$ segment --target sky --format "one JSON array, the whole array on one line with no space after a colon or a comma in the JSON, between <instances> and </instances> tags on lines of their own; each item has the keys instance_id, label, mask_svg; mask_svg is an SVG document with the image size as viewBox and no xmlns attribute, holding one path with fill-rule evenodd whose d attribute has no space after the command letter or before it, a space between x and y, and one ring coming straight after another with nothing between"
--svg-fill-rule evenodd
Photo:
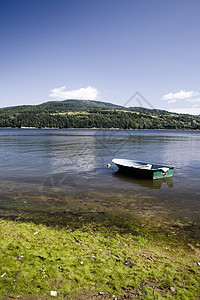
<instances>
[{"instance_id":1,"label":"sky","mask_svg":"<svg viewBox=\"0 0 200 300\"><path fill-rule=\"evenodd\" d=\"M103 101L121 105L150 107L183 113L200 114L200 0L192 0L83 0L0 0L0 107L13 106L28 104L38 104L43 102L70 99L79 99Z\"/></svg>"}]
</instances>

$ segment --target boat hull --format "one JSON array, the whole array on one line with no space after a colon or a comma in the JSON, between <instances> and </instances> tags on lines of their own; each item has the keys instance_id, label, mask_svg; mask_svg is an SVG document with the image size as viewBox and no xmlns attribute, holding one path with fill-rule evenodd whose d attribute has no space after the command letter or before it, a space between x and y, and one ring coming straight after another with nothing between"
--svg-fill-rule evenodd
<instances>
[{"instance_id":1,"label":"boat hull","mask_svg":"<svg viewBox=\"0 0 200 300\"><path fill-rule=\"evenodd\" d=\"M174 167L169 167L157 165L152 165L152 169L147 169L138 167L130 166L125 166L125 165L114 162L119 169L119 171L130 175L136 177L148 179L156 179L165 178L173 176ZM141 163L142 165L147 164L145 163ZM166 171L163 171L163 169L166 169Z\"/></svg>"}]
</instances>

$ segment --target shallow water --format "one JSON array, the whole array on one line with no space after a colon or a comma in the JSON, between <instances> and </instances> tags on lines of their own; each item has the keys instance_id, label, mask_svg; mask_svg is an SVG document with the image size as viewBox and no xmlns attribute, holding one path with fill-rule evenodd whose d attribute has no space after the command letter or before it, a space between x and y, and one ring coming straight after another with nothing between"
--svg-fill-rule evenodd
<instances>
[{"instance_id":1,"label":"shallow water","mask_svg":"<svg viewBox=\"0 0 200 300\"><path fill-rule=\"evenodd\" d=\"M131 130L97 130L71 129L67 130L45 129L0 129L0 208L1 216L6 214L19 212L23 214L27 211L32 212L36 211L45 212L59 210L72 210L88 212L123 212L136 213L150 216L156 219L159 214L167 218L174 216L200 223L200 132L188 131L163 131L159 130L153 131ZM117 167L113 165L109 169L106 164L111 163L113 158L125 158L152 163L162 163L175 166L174 177L162 180L145 180L128 177L117 172Z\"/></svg>"}]
</instances>

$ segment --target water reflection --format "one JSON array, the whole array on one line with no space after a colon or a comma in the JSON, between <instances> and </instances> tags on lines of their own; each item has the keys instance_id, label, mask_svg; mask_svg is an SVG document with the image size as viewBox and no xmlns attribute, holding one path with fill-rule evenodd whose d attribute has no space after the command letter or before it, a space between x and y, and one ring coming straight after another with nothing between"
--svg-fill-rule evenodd
<instances>
[{"instance_id":1,"label":"water reflection","mask_svg":"<svg viewBox=\"0 0 200 300\"><path fill-rule=\"evenodd\" d=\"M151 189L160 189L164 186L169 186L167 187L172 188L173 186L173 177L164 178L152 180L140 179L130 176L120 173L122 172L117 171L112 174L114 177L121 181L123 181L127 183L132 183L136 185L137 185Z\"/></svg>"},{"instance_id":2,"label":"water reflection","mask_svg":"<svg viewBox=\"0 0 200 300\"><path fill-rule=\"evenodd\" d=\"M52 173L63 172L80 172L78 171L87 172L93 170L95 166L96 157L95 148L95 140L91 138L87 138L87 139L83 136L51 136L51 146L49 149L50 157L49 162L51 166Z\"/></svg>"}]
</instances>

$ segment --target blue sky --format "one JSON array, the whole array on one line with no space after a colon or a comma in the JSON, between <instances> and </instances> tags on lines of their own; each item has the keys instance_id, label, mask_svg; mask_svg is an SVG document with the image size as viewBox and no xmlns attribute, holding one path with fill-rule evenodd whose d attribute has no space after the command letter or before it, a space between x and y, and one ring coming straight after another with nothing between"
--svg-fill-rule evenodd
<instances>
[{"instance_id":1,"label":"blue sky","mask_svg":"<svg viewBox=\"0 0 200 300\"><path fill-rule=\"evenodd\" d=\"M163 109L180 112L200 114L200 16L200 0L167 0L36 0L0 0L0 35L1 39L0 54L0 107L28 104L37 104L51 100L63 100L68 98L85 99L94 99L123 105L138 91L144 96L153 107ZM128 106L139 106L140 101L144 107L148 105L135 97L128 103Z\"/></svg>"}]
</instances>

